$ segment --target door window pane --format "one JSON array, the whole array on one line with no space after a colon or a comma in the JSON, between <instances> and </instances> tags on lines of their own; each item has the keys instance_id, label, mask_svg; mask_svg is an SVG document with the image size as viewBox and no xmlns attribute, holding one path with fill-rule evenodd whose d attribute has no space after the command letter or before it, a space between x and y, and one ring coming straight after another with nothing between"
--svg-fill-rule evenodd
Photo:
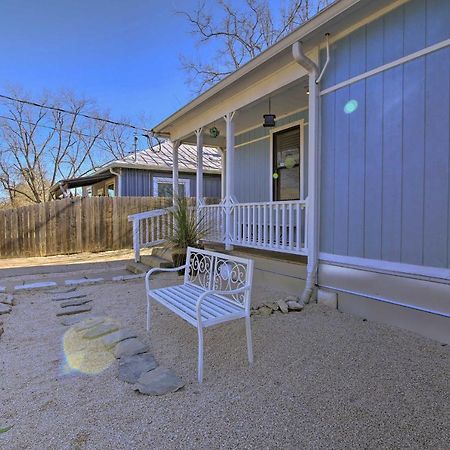
<instances>
[{"instance_id":1,"label":"door window pane","mask_svg":"<svg viewBox=\"0 0 450 450\"><path fill-rule=\"evenodd\" d=\"M274 157L274 200L300 200L300 128L301 127L297 126L292 128L275 133L273 137Z\"/></svg>"}]
</instances>

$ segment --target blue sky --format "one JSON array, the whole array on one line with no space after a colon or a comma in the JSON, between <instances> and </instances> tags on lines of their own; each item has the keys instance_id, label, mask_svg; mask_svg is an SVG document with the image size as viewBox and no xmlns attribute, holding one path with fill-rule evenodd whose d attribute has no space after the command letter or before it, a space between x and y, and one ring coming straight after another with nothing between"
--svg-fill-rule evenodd
<instances>
[{"instance_id":1,"label":"blue sky","mask_svg":"<svg viewBox=\"0 0 450 450\"><path fill-rule=\"evenodd\" d=\"M196 0L0 0L0 93L9 85L22 87L32 96L38 97L44 90L70 89L77 94L95 99L101 109L109 110L113 118L119 119L125 117L135 122L144 114L148 121L147 126L153 125L183 105L192 97L192 93L185 83L185 74L180 70L179 54L196 55L198 51L185 20L174 12L183 9L190 10L197 4Z\"/></svg>"}]
</instances>

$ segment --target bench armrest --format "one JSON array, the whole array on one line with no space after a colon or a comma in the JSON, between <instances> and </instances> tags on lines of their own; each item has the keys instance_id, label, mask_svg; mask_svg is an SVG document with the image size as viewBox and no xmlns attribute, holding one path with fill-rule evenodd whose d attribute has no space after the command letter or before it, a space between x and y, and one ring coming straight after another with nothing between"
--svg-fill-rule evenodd
<instances>
[{"instance_id":1,"label":"bench armrest","mask_svg":"<svg viewBox=\"0 0 450 450\"><path fill-rule=\"evenodd\" d=\"M203 301L207 296L212 294L225 295L225 294L229 295L242 293L251 289L251 285L247 285L237 289L227 290L214 290L214 289L203 292L199 297L196 304L197 319L198 323L201 323L201 305Z\"/></svg>"},{"instance_id":2,"label":"bench armrest","mask_svg":"<svg viewBox=\"0 0 450 450\"><path fill-rule=\"evenodd\" d=\"M150 277L153 273L158 272L175 272L186 268L186 264L183 265L175 268L156 268L150 269L147 273L145 277L145 283L147 294L151 287L150 284Z\"/></svg>"}]
</instances>

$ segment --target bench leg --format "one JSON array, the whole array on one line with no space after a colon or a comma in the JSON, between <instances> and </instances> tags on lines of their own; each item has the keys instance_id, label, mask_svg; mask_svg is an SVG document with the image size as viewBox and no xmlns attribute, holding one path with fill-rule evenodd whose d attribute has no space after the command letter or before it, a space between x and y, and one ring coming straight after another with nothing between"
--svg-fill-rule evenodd
<instances>
[{"instance_id":1,"label":"bench leg","mask_svg":"<svg viewBox=\"0 0 450 450\"><path fill-rule=\"evenodd\" d=\"M147 331L150 331L151 319L152 314L151 307L151 301L149 296L147 294L147 322L146 327Z\"/></svg>"},{"instance_id":2,"label":"bench leg","mask_svg":"<svg viewBox=\"0 0 450 450\"><path fill-rule=\"evenodd\" d=\"M252 340L251 329L250 316L245 317L246 325L246 330L247 344L248 358L249 364L253 364L253 355Z\"/></svg>"},{"instance_id":3,"label":"bench leg","mask_svg":"<svg viewBox=\"0 0 450 450\"><path fill-rule=\"evenodd\" d=\"M200 326L198 326L198 381L201 385L203 378L203 328Z\"/></svg>"}]
</instances>

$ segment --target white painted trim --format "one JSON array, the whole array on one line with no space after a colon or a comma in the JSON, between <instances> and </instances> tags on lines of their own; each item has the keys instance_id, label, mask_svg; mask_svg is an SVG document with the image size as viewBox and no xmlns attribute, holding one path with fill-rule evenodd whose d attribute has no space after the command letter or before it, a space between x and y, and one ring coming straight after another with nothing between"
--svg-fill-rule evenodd
<instances>
[{"instance_id":1,"label":"white painted trim","mask_svg":"<svg viewBox=\"0 0 450 450\"><path fill-rule=\"evenodd\" d=\"M304 118L290 123L269 129L270 133L268 137L270 137L269 155L270 159L269 170L270 168L270 175L269 179L270 187L270 201L274 201L273 196L273 135L278 132L294 127L299 126L300 132L300 196L299 200L304 201L304 182L305 178L304 165L304 129L305 123Z\"/></svg>"},{"instance_id":2,"label":"white painted trim","mask_svg":"<svg viewBox=\"0 0 450 450\"><path fill-rule=\"evenodd\" d=\"M170 184L174 183L172 178L164 177L153 177L153 197L158 197L157 192L158 194L158 183L165 183ZM178 184L183 184L185 188L185 194L186 198L191 196L190 189L190 179L183 178L179 178L178 180Z\"/></svg>"},{"instance_id":3,"label":"white painted trim","mask_svg":"<svg viewBox=\"0 0 450 450\"><path fill-rule=\"evenodd\" d=\"M414 265L396 262L378 260L356 257L337 255L321 252L319 256L321 262L327 262L337 264L342 264L359 269L369 269L385 273L400 274L415 276L427 277L445 280L450 280L450 269L425 266Z\"/></svg>"},{"instance_id":4,"label":"white painted trim","mask_svg":"<svg viewBox=\"0 0 450 450\"><path fill-rule=\"evenodd\" d=\"M269 135L261 136L263 137L256 138L250 141L245 142L240 144L236 144L235 146L235 150L237 148L244 147L244 146L270 138L270 133Z\"/></svg>"},{"instance_id":5,"label":"white painted trim","mask_svg":"<svg viewBox=\"0 0 450 450\"><path fill-rule=\"evenodd\" d=\"M450 45L450 39L447 39L431 46L425 48L386 64L356 76L325 89L320 92L321 97L322 96L335 91L344 87L390 69L420 57L439 50L446 47Z\"/></svg>"}]
</instances>

